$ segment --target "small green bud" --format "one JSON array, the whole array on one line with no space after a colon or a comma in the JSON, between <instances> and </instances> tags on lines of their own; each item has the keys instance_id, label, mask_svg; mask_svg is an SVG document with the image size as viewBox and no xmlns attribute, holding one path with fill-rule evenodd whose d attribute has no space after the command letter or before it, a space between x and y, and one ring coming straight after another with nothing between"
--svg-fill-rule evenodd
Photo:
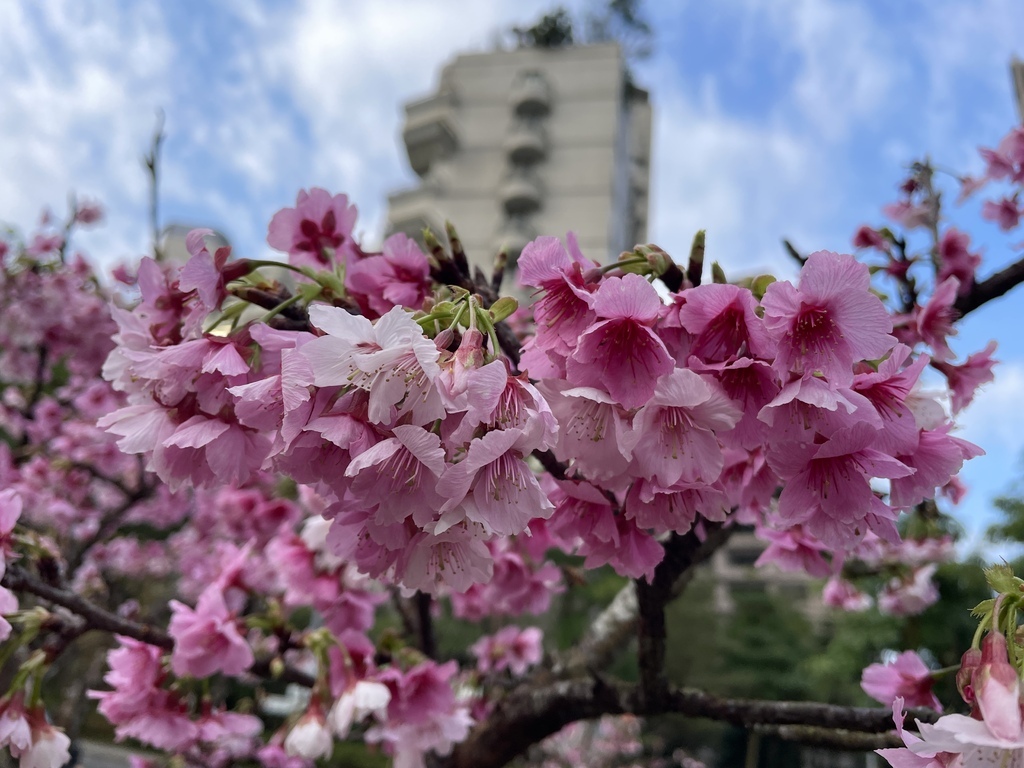
<instances>
[{"instance_id":1,"label":"small green bud","mask_svg":"<svg viewBox=\"0 0 1024 768\"><path fill-rule=\"evenodd\" d=\"M775 277L771 275L759 275L752 280L750 288L755 297L759 300L765 295L768 286L776 281Z\"/></svg>"},{"instance_id":2,"label":"small green bud","mask_svg":"<svg viewBox=\"0 0 1024 768\"><path fill-rule=\"evenodd\" d=\"M518 308L518 302L515 298L508 296L503 296L496 301L490 308L490 314L494 322L499 322L504 320L513 314Z\"/></svg>"}]
</instances>

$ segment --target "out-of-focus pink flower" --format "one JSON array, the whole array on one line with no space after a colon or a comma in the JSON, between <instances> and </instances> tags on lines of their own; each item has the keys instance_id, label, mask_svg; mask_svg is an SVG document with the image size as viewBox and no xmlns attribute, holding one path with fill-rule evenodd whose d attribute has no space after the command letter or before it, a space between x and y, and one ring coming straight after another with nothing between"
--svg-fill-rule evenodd
<instances>
[{"instance_id":1,"label":"out-of-focus pink flower","mask_svg":"<svg viewBox=\"0 0 1024 768\"><path fill-rule=\"evenodd\" d=\"M251 649L239 632L235 616L228 611L223 594L218 586L212 585L201 594L195 610L177 601L171 601L172 615L168 630L175 642L175 646L171 656L171 666L176 675L204 678L219 672L229 675L239 675L252 666L254 659Z\"/></svg>"},{"instance_id":2,"label":"out-of-focus pink flower","mask_svg":"<svg viewBox=\"0 0 1024 768\"><path fill-rule=\"evenodd\" d=\"M74 214L75 221L86 226L96 223L102 220L104 213L102 206L98 202L91 200L82 200L77 202Z\"/></svg>"},{"instance_id":3,"label":"out-of-focus pink flower","mask_svg":"<svg viewBox=\"0 0 1024 768\"><path fill-rule=\"evenodd\" d=\"M925 226L932 220L932 214L928 207L923 204L915 203L910 200L901 200L881 207L884 215L908 229Z\"/></svg>"},{"instance_id":4,"label":"out-of-focus pink flower","mask_svg":"<svg viewBox=\"0 0 1024 768\"><path fill-rule=\"evenodd\" d=\"M4 574L7 560L13 553L13 545L12 534L15 526L22 512L23 506L23 501L18 491L12 488L7 488L0 492L0 578Z\"/></svg>"},{"instance_id":5,"label":"out-of-focus pink flower","mask_svg":"<svg viewBox=\"0 0 1024 768\"><path fill-rule=\"evenodd\" d=\"M477 669L483 674L502 671L508 669L515 676L522 676L528 668L540 662L543 653L542 644L543 631L536 627L521 628L514 626L506 626L495 634L483 637L474 644L470 650L478 658Z\"/></svg>"},{"instance_id":6,"label":"out-of-focus pink flower","mask_svg":"<svg viewBox=\"0 0 1024 768\"><path fill-rule=\"evenodd\" d=\"M960 281L958 294L963 295L969 292L974 282L974 275L981 262L981 254L969 251L970 236L966 233L951 227L944 232L939 244L938 253L941 266L936 277L937 282L941 283L949 277L955 277Z\"/></svg>"},{"instance_id":7,"label":"out-of-focus pink flower","mask_svg":"<svg viewBox=\"0 0 1024 768\"><path fill-rule=\"evenodd\" d=\"M959 313L954 307L959 287L959 280L955 277L949 277L940 284L923 307L915 307L912 317L915 332L920 339L931 348L933 359L946 360L955 357L946 341L948 336L956 335L955 320L959 317Z\"/></svg>"},{"instance_id":8,"label":"out-of-focus pink flower","mask_svg":"<svg viewBox=\"0 0 1024 768\"><path fill-rule=\"evenodd\" d=\"M822 558L823 546L804 532L801 526L795 526L781 531L761 526L757 530L757 537L770 542L754 564L758 568L770 563L785 571L803 571L812 576L820 578L828 576L831 572L831 566Z\"/></svg>"},{"instance_id":9,"label":"out-of-focus pink flower","mask_svg":"<svg viewBox=\"0 0 1024 768\"><path fill-rule=\"evenodd\" d=\"M981 211L982 218L995 222L1004 231L1009 231L1017 226L1021 217L1021 213L1016 195L1010 198L1005 197L996 202L990 201L984 201Z\"/></svg>"},{"instance_id":10,"label":"out-of-focus pink flower","mask_svg":"<svg viewBox=\"0 0 1024 768\"><path fill-rule=\"evenodd\" d=\"M933 563L914 570L909 579L894 578L889 582L878 596L879 610L883 613L896 616L906 616L918 614L939 600L939 592L932 578L938 566Z\"/></svg>"},{"instance_id":11,"label":"out-of-focus pink flower","mask_svg":"<svg viewBox=\"0 0 1024 768\"><path fill-rule=\"evenodd\" d=\"M861 686L868 695L883 704L890 704L898 697L902 697L909 707L924 706L942 712L942 706L932 690L934 682L931 672L917 653L913 651L905 651L887 664L873 664L865 668L862 674Z\"/></svg>"},{"instance_id":12,"label":"out-of-focus pink flower","mask_svg":"<svg viewBox=\"0 0 1024 768\"><path fill-rule=\"evenodd\" d=\"M357 216L357 208L350 204L347 196L342 194L334 196L322 188L313 188L308 191L302 190L298 194L295 208L286 208L277 212L270 222L267 241L271 247L289 254L289 261L296 266L307 266L317 269L331 268L336 263L346 264L359 251L351 237Z\"/></svg>"},{"instance_id":13,"label":"out-of-focus pink flower","mask_svg":"<svg viewBox=\"0 0 1024 768\"><path fill-rule=\"evenodd\" d=\"M31 725L31 742L26 748L20 749L11 745L11 755L19 758L19 768L62 768L70 759L70 738L61 730L47 723L45 713L41 710L29 711L29 721Z\"/></svg>"},{"instance_id":14,"label":"out-of-focus pink flower","mask_svg":"<svg viewBox=\"0 0 1024 768\"><path fill-rule=\"evenodd\" d=\"M358 680L349 688L344 691L333 706L328 716L331 728L337 737L343 739L348 736L352 724L361 721L373 713L379 720L384 720L391 697L390 689L382 683L366 680Z\"/></svg>"},{"instance_id":15,"label":"out-of-focus pink flower","mask_svg":"<svg viewBox=\"0 0 1024 768\"><path fill-rule=\"evenodd\" d=\"M852 242L853 246L857 248L873 248L887 253L891 247L890 241L886 239L882 233L865 225L860 227L854 235Z\"/></svg>"},{"instance_id":16,"label":"out-of-focus pink flower","mask_svg":"<svg viewBox=\"0 0 1024 768\"><path fill-rule=\"evenodd\" d=\"M359 302L372 312L371 316L382 316L397 305L412 309L419 309L431 288L428 261L416 242L403 233L397 233L384 240L381 254L367 257L353 262L346 271L345 280L346 286Z\"/></svg>"},{"instance_id":17,"label":"out-of-focus pink flower","mask_svg":"<svg viewBox=\"0 0 1024 768\"><path fill-rule=\"evenodd\" d=\"M953 412L958 413L972 401L978 387L993 380L993 368L999 361L993 359L992 355L996 349L996 342L991 340L984 350L971 354L963 364L957 365L944 361L938 360L932 362L933 366L945 375L951 392Z\"/></svg>"},{"instance_id":18,"label":"out-of-focus pink flower","mask_svg":"<svg viewBox=\"0 0 1024 768\"><path fill-rule=\"evenodd\" d=\"M824 604L847 611L856 612L866 610L872 606L872 599L864 593L856 589L852 583L838 577L832 577L826 584L823 590L822 597Z\"/></svg>"}]
</instances>

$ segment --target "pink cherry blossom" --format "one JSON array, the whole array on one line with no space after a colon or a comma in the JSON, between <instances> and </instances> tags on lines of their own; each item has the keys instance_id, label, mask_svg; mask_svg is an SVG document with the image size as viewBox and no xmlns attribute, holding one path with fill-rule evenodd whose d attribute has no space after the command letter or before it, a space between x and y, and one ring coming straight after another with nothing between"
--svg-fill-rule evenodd
<instances>
[{"instance_id":1,"label":"pink cherry blossom","mask_svg":"<svg viewBox=\"0 0 1024 768\"><path fill-rule=\"evenodd\" d=\"M537 335L532 343L533 355L542 362L545 353L550 352L564 359L572 352L582 334L594 319L590 294L596 287L585 282L584 271L592 268L596 265L580 253L574 234L568 233L568 253L558 239L553 237L540 237L526 246L517 261L519 279L522 285L537 288L540 295L533 307L537 328ZM543 375L532 366L524 363L536 378ZM544 366L551 365L545 361Z\"/></svg>"},{"instance_id":2,"label":"pink cherry blossom","mask_svg":"<svg viewBox=\"0 0 1024 768\"><path fill-rule=\"evenodd\" d=\"M971 678L971 684L982 718L993 735L1002 740L1019 740L1024 736L1020 697L1021 687L1018 671L1009 661L1006 638L998 630L987 634L981 644L981 659Z\"/></svg>"},{"instance_id":3,"label":"pink cherry blossom","mask_svg":"<svg viewBox=\"0 0 1024 768\"><path fill-rule=\"evenodd\" d=\"M1021 212L1016 195L1012 197L1004 197L997 201L984 201L981 210L981 216L986 219L997 223L1003 231L1008 231L1016 227L1020 221Z\"/></svg>"},{"instance_id":4,"label":"pink cherry blossom","mask_svg":"<svg viewBox=\"0 0 1024 768\"><path fill-rule=\"evenodd\" d=\"M720 362L731 361L740 356L747 356L768 359L773 356L772 343L761 319L756 313L757 303L750 291L728 284L707 284L683 292L681 296L684 300L678 311L679 322L694 338L689 352L706 362Z\"/></svg>"},{"instance_id":5,"label":"pink cherry blossom","mask_svg":"<svg viewBox=\"0 0 1024 768\"><path fill-rule=\"evenodd\" d=\"M345 474L353 479L351 490L365 505L376 507L375 520L384 525L402 522L407 517L413 514L418 524L425 525L433 521L444 500L436 489L438 479L446 469L445 456L438 436L412 424L394 427L392 437L378 443L354 457Z\"/></svg>"},{"instance_id":6,"label":"pink cherry blossom","mask_svg":"<svg viewBox=\"0 0 1024 768\"><path fill-rule=\"evenodd\" d=\"M304 345L300 351L308 358L317 386L353 385L370 392L368 419L375 424L391 425L404 415L410 415L414 423L424 425L444 416L445 411L434 382L439 373L437 346L425 337L416 322L400 307L394 308L372 325L364 318L354 316L338 308L315 305L310 310L310 321L327 334Z\"/></svg>"},{"instance_id":7,"label":"pink cherry blossom","mask_svg":"<svg viewBox=\"0 0 1024 768\"><path fill-rule=\"evenodd\" d=\"M211 256L204 242L206 236L214 234L210 229L194 229L186 237L186 245L191 257L181 272L179 279L179 289L184 292L196 291L204 312L211 312L219 307L227 295L226 284L251 272L252 267L247 260L238 260L228 264L232 249L228 246L219 247Z\"/></svg>"},{"instance_id":8,"label":"pink cherry blossom","mask_svg":"<svg viewBox=\"0 0 1024 768\"><path fill-rule=\"evenodd\" d=\"M854 585L843 579L834 576L826 584L823 590L822 598L824 603L829 606L852 612L867 610L872 604L872 599L864 593L856 589Z\"/></svg>"},{"instance_id":9,"label":"pink cherry blossom","mask_svg":"<svg viewBox=\"0 0 1024 768\"><path fill-rule=\"evenodd\" d=\"M882 535L893 537L895 532L891 521L895 516L875 495L870 486L870 479L874 477L898 478L913 474L913 469L874 448L876 431L862 422L839 430L823 443L785 443L769 453L768 459L773 469L785 483L778 504L779 519L787 524L803 523L806 530L829 547L844 548L864 537L869 528Z\"/></svg>"},{"instance_id":10,"label":"pink cherry blossom","mask_svg":"<svg viewBox=\"0 0 1024 768\"><path fill-rule=\"evenodd\" d=\"M863 670L861 686L868 695L883 704L890 704L898 697L902 697L907 705L913 707L920 706L942 711L941 703L932 691L935 680L930 671L918 654L913 651L906 651L885 664L872 664Z\"/></svg>"},{"instance_id":11,"label":"pink cherry blossom","mask_svg":"<svg viewBox=\"0 0 1024 768\"><path fill-rule=\"evenodd\" d=\"M974 283L974 275L982 260L980 254L969 251L970 235L950 226L943 234L938 246L938 254L941 265L936 277L937 282L941 283L950 277L956 277L959 281L958 295L963 295L969 292Z\"/></svg>"},{"instance_id":12,"label":"pink cherry blossom","mask_svg":"<svg viewBox=\"0 0 1024 768\"><path fill-rule=\"evenodd\" d=\"M496 634L486 636L477 641L469 650L478 658L477 669L483 674L508 670L516 677L522 676L528 668L540 662L543 651L541 644L543 635L542 631L536 627L521 628L514 626L509 626L499 630Z\"/></svg>"},{"instance_id":13,"label":"pink cherry blossom","mask_svg":"<svg viewBox=\"0 0 1024 768\"><path fill-rule=\"evenodd\" d=\"M523 443L527 436L521 430L510 429L490 432L479 439L472 441L464 459L446 470L437 484L437 492L448 499L441 508L441 519L435 531L439 533L456 523L466 520L483 525L488 532L506 535L518 534L525 530L532 518L549 518L554 505L547 499L534 474L524 459Z\"/></svg>"},{"instance_id":14,"label":"pink cherry blossom","mask_svg":"<svg viewBox=\"0 0 1024 768\"><path fill-rule=\"evenodd\" d=\"M724 465L721 446L715 432L731 430L739 420L741 413L715 382L686 369L676 369L658 380L653 396L634 418L633 425L624 442L624 446L631 455L637 474L667 487L679 482L710 484L718 478Z\"/></svg>"},{"instance_id":15,"label":"pink cherry blossom","mask_svg":"<svg viewBox=\"0 0 1024 768\"><path fill-rule=\"evenodd\" d=\"M773 341L778 345L775 368L785 379L791 370L802 374L821 373L830 383L847 386L853 379L853 362L882 358L896 342L891 335L892 323L881 301L869 291L869 274L866 266L857 262L850 256L821 251L810 255L802 271L798 288L785 281L770 284L762 301L765 325Z\"/></svg>"},{"instance_id":16,"label":"pink cherry blossom","mask_svg":"<svg viewBox=\"0 0 1024 768\"><path fill-rule=\"evenodd\" d=\"M359 302L377 316L382 316L398 305L415 310L421 307L425 298L430 294L431 286L428 261L416 242L403 233L395 233L384 241L381 254L353 261L346 272L345 279L346 286Z\"/></svg>"},{"instance_id":17,"label":"pink cherry blossom","mask_svg":"<svg viewBox=\"0 0 1024 768\"><path fill-rule=\"evenodd\" d=\"M932 365L946 376L951 393L953 411L955 415L971 403L979 386L994 380L993 369L998 362L991 357L996 348L996 342L992 341L984 349L969 356L963 364L957 365L941 360L932 361Z\"/></svg>"},{"instance_id":18,"label":"pink cherry blossom","mask_svg":"<svg viewBox=\"0 0 1024 768\"><path fill-rule=\"evenodd\" d=\"M299 191L295 208L286 208L277 212L270 222L267 241L271 247L288 253L292 264L322 269L336 262L347 263L358 251L352 238L352 233L357 215L356 206L350 205L346 195L333 195L321 188Z\"/></svg>"},{"instance_id":19,"label":"pink cherry blossom","mask_svg":"<svg viewBox=\"0 0 1024 768\"><path fill-rule=\"evenodd\" d=\"M657 318L661 303L653 286L639 275L629 274L621 278L613 277L605 280L593 296L593 309L599 319L583 333L575 350L566 362L566 374L569 381L577 387L593 387L608 392L614 400L626 408L637 408L653 395L658 377L670 372L675 366L663 343L650 327Z\"/></svg>"},{"instance_id":20,"label":"pink cherry blossom","mask_svg":"<svg viewBox=\"0 0 1024 768\"><path fill-rule=\"evenodd\" d=\"M632 420L629 414L603 390L591 387L569 387L563 382L542 382L540 388L559 424L558 439L554 452L557 458L570 463L589 479L607 481L622 475L627 469L630 458L627 437Z\"/></svg>"},{"instance_id":21,"label":"pink cherry blossom","mask_svg":"<svg viewBox=\"0 0 1024 768\"><path fill-rule=\"evenodd\" d=\"M252 651L240 634L235 617L227 610L221 590L214 585L205 590L200 597L195 610L177 601L171 601L172 615L168 630L175 642L175 646L171 656L171 667L177 676L189 675L199 678L208 677L217 672L229 675L240 675L252 666L254 659Z\"/></svg>"}]
</instances>

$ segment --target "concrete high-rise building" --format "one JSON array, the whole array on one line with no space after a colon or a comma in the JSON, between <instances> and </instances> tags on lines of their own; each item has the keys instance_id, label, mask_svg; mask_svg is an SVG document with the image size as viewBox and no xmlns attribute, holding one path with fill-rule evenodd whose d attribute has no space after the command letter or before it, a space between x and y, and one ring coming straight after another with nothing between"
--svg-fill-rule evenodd
<instances>
[{"instance_id":1,"label":"concrete high-rise building","mask_svg":"<svg viewBox=\"0 0 1024 768\"><path fill-rule=\"evenodd\" d=\"M436 93L405 105L403 138L411 166L421 179L419 186L389 195L388 229L419 237L424 226L442 234L445 219L455 224L471 261L487 269L499 249L505 246L513 260L525 244L541 234L561 236L574 230L584 254L605 262L646 239L652 111L647 92L633 85L617 43L548 48L529 47L461 55L443 68Z\"/></svg>"}]
</instances>

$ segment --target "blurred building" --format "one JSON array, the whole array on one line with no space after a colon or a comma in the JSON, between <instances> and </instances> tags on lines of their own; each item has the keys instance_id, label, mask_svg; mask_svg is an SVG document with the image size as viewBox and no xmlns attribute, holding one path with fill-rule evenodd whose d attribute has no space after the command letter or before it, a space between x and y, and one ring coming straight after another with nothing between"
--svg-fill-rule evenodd
<instances>
[{"instance_id":1,"label":"blurred building","mask_svg":"<svg viewBox=\"0 0 1024 768\"><path fill-rule=\"evenodd\" d=\"M742 595L754 596L769 595L780 599L801 611L813 621L819 621L825 616L827 609L821 600L821 580L812 578L802 571L783 571L773 564L757 567L755 563L766 548L766 544L755 536L752 528L742 527L729 538L726 544L712 555L709 568L714 585L714 599L716 608L722 612L731 612L735 606L736 598Z\"/></svg>"},{"instance_id":2,"label":"blurred building","mask_svg":"<svg viewBox=\"0 0 1024 768\"><path fill-rule=\"evenodd\" d=\"M488 270L497 251L505 246L513 260L525 244L541 234L564 236L569 229L576 233L583 253L604 261L646 239L651 135L651 109L647 92L633 85L617 43L546 48L529 47L461 55L443 68L436 93L406 104L403 138L410 165L420 178L419 186L389 195L388 229L419 238L425 226L441 234L446 220L455 223L470 260Z\"/></svg>"}]
</instances>

